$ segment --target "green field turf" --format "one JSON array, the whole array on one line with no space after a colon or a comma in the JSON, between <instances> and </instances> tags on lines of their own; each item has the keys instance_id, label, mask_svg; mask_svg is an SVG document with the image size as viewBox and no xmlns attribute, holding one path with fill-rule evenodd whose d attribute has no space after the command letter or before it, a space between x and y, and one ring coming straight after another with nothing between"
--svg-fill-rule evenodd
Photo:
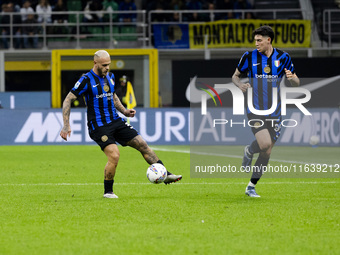
<instances>
[{"instance_id":1,"label":"green field turf","mask_svg":"<svg viewBox=\"0 0 340 255\"><path fill-rule=\"evenodd\" d=\"M121 155L115 180L114 190L120 199L103 199L103 173L106 157L97 146L80 146L64 145L62 146L0 146L1 177L0 182L0 254L261 254L340 254L339 190L340 179L320 178L307 179L303 178L263 178L257 186L257 191L262 198L249 198L243 194L250 175L243 179L227 178L190 178L190 156L188 146L153 146L156 152L171 172L184 175L182 181L173 185L149 184L145 174L148 166L136 150L120 147ZM273 150L272 160L281 164L288 164L285 160L300 162L317 162L331 164L340 164L340 148L277 147ZM242 147L226 147L226 161L240 165Z\"/></svg>"}]
</instances>

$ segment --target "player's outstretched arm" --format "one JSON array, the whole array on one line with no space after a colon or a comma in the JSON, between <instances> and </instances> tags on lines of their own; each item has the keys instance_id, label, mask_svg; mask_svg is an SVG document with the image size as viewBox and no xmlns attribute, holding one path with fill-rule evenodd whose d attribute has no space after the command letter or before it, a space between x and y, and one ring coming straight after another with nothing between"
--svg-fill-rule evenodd
<instances>
[{"instance_id":1,"label":"player's outstretched arm","mask_svg":"<svg viewBox=\"0 0 340 255\"><path fill-rule=\"evenodd\" d=\"M291 86L296 87L300 85L300 81L297 75L292 73L291 71L285 68L285 73L288 81L289 79Z\"/></svg>"},{"instance_id":2,"label":"player's outstretched arm","mask_svg":"<svg viewBox=\"0 0 340 255\"><path fill-rule=\"evenodd\" d=\"M240 77L241 74L239 70L236 68L235 72L232 77L232 82L242 90L242 92L246 92L249 87L250 87L252 86L248 83L242 83Z\"/></svg>"},{"instance_id":3,"label":"player's outstretched arm","mask_svg":"<svg viewBox=\"0 0 340 255\"><path fill-rule=\"evenodd\" d=\"M60 133L60 136L66 141L67 141L67 137L70 137L71 133L71 128L69 122L70 113L71 107L71 103L76 100L77 97L73 94L74 93L69 92L65 99L63 103L63 109L62 107L63 115L63 127Z\"/></svg>"},{"instance_id":4,"label":"player's outstretched arm","mask_svg":"<svg viewBox=\"0 0 340 255\"><path fill-rule=\"evenodd\" d=\"M127 117L134 117L136 112L134 109L126 109L122 104L120 100L116 94L114 94L114 104L116 109Z\"/></svg>"}]
</instances>

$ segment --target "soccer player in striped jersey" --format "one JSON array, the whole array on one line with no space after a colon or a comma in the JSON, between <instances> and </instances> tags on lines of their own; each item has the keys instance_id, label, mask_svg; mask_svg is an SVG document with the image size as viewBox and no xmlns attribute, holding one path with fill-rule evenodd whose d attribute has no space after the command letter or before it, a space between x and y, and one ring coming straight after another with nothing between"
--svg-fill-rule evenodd
<instances>
[{"instance_id":1,"label":"soccer player in striped jersey","mask_svg":"<svg viewBox=\"0 0 340 255\"><path fill-rule=\"evenodd\" d=\"M87 114L89 135L101 148L107 157L107 162L104 173L104 198L119 198L113 192L113 188L114 178L120 154L116 141L123 146L129 146L139 150L148 164L159 163L163 164L162 162L137 131L116 113L116 109L127 117L134 117L136 112L134 109L127 109L123 106L115 92L115 79L114 74L109 71L111 60L109 53L104 50L99 50L94 55L94 64L93 69L81 77L65 98L63 105L63 120L64 124L60 135L66 142L71 133L71 128L69 122L71 103L76 100L79 96L84 95L87 107ZM171 174L169 171L167 177L163 183L168 184L180 180L183 176Z\"/></svg>"},{"instance_id":2,"label":"soccer player in striped jersey","mask_svg":"<svg viewBox=\"0 0 340 255\"><path fill-rule=\"evenodd\" d=\"M262 166L267 166L273 146L279 137L281 129L281 119L280 83L285 75L290 82L291 86L299 86L300 82L295 72L295 69L289 54L272 46L274 35L272 28L268 26L262 26L253 31L256 48L255 50L245 52L241 58L232 78L233 83L241 89L245 93L249 93L248 88L252 88L252 97L253 107L257 110L266 110L271 109L272 104L273 88L277 88L277 95L278 101L277 106L274 112L266 116L253 114L247 105L247 115L252 131L256 138L251 144L246 146L244 150L244 155L242 163L242 167L248 171L252 168L253 172L245 193L251 197L260 197L255 190L255 186L263 174ZM259 153L259 156L253 167L251 167L252 160L254 153ZM248 83L241 82L241 74L247 75L249 79Z\"/></svg>"}]
</instances>

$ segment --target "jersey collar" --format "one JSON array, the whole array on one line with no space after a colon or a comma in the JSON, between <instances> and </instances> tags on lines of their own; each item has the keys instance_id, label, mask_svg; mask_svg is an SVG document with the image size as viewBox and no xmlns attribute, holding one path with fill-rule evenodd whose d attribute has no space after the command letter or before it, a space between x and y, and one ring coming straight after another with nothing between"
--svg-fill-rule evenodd
<instances>
[{"instance_id":1,"label":"jersey collar","mask_svg":"<svg viewBox=\"0 0 340 255\"><path fill-rule=\"evenodd\" d=\"M273 50L270 56L268 57L260 52L258 50L258 52L260 55L265 57L269 59L270 58L272 57L275 51L275 49L273 46Z\"/></svg>"},{"instance_id":2,"label":"jersey collar","mask_svg":"<svg viewBox=\"0 0 340 255\"><path fill-rule=\"evenodd\" d=\"M92 68L90 71L90 72L97 77L101 79L103 79L107 76L104 77L101 77L96 74L93 70Z\"/></svg>"}]
</instances>

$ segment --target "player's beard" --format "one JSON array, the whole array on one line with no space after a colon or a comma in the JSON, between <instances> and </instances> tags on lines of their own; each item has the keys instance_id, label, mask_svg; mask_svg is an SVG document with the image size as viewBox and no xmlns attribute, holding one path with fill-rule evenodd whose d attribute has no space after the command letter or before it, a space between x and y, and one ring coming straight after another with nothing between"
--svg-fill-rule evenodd
<instances>
[{"instance_id":1,"label":"player's beard","mask_svg":"<svg viewBox=\"0 0 340 255\"><path fill-rule=\"evenodd\" d=\"M97 73L98 71L99 76L104 77L105 75L105 74L102 69L98 67L97 69Z\"/></svg>"}]
</instances>

